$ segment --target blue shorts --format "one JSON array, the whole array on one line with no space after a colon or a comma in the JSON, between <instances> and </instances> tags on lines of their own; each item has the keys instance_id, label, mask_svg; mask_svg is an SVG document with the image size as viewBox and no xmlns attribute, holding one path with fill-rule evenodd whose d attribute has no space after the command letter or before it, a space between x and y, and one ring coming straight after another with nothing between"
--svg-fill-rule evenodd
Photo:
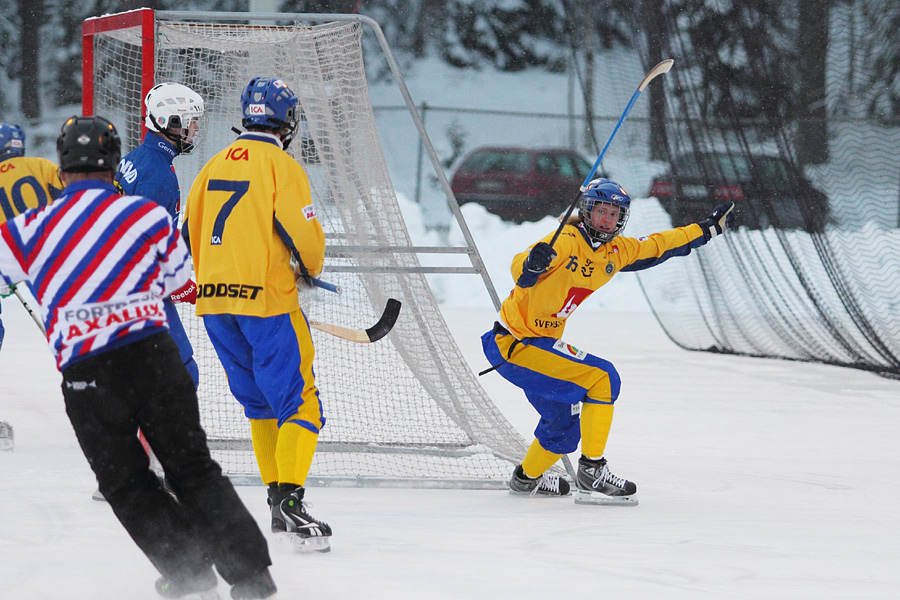
<instances>
[{"instance_id":1,"label":"blue shorts","mask_svg":"<svg viewBox=\"0 0 900 600\"><path fill-rule=\"evenodd\" d=\"M619 395L621 384L619 374L610 362L577 349L559 340L551 338L529 338L518 342L512 335L496 328L482 335L483 350L486 357L500 375L524 391L529 401L542 417L534 433L543 448L553 453L564 454L574 451L580 440L580 403L613 404Z\"/></svg>"},{"instance_id":2,"label":"blue shorts","mask_svg":"<svg viewBox=\"0 0 900 600\"><path fill-rule=\"evenodd\" d=\"M277 419L280 426L289 419L318 434L325 422L312 367L314 352L307 320L299 308L292 313L265 317L223 314L202 316L212 343L225 370L231 391L244 408L245 416L250 419ZM299 413L299 418L291 418Z\"/></svg>"},{"instance_id":3,"label":"blue shorts","mask_svg":"<svg viewBox=\"0 0 900 600\"><path fill-rule=\"evenodd\" d=\"M196 390L199 384L199 369L193 357L193 349L187 334L181 321L179 313L175 305L169 298L163 300L168 323L170 335L177 345L180 357L192 378Z\"/></svg>"}]
</instances>

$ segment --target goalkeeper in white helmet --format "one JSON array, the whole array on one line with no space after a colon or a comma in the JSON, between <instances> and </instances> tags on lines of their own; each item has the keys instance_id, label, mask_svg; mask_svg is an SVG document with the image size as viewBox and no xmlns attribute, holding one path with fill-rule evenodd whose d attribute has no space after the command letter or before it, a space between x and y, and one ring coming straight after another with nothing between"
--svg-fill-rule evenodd
<instances>
[{"instance_id":1,"label":"goalkeeper in white helmet","mask_svg":"<svg viewBox=\"0 0 900 600\"><path fill-rule=\"evenodd\" d=\"M563 456L577 449L580 440L582 455L578 463L575 498L576 503L637 505L636 484L610 472L604 454L621 382L613 363L571 346L562 340L567 317L594 292L620 271L636 271L655 266L672 257L686 255L733 225L733 202L718 206L707 219L690 225L639 238L619 237L630 213L630 197L620 185L607 179L593 179L583 193L579 213L564 224L553 248L551 234L514 258L511 269L516 285L502 306L495 326L481 337L484 353L497 372L522 390L541 417L532 443L521 464L516 467L509 484L512 495L568 496L570 484L548 470Z\"/></svg>"}]
</instances>

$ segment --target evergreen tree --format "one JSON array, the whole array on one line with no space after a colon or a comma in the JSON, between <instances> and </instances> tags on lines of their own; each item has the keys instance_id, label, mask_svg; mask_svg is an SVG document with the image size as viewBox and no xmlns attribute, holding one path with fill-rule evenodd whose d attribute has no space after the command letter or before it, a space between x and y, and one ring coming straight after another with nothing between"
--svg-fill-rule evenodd
<instances>
[{"instance_id":1,"label":"evergreen tree","mask_svg":"<svg viewBox=\"0 0 900 600\"><path fill-rule=\"evenodd\" d=\"M894 0L866 0L863 7L866 29L872 32L866 50L866 62L871 68L868 86L871 91L867 108L869 115L892 124L900 123L900 44L897 37L900 30L900 4Z\"/></svg>"}]
</instances>

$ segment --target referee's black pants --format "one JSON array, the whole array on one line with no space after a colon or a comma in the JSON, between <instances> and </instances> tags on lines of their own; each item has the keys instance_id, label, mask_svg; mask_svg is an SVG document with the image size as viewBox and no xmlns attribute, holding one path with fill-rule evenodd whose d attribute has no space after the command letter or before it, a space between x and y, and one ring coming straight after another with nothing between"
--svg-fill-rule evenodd
<instances>
[{"instance_id":1,"label":"referee's black pants","mask_svg":"<svg viewBox=\"0 0 900 600\"><path fill-rule=\"evenodd\" d=\"M198 402L193 382L180 358L177 347L167 332L162 332L75 363L63 371L63 391L67 412L81 447L98 479L99 487L125 529L162 575L174 581L189 581L207 572L211 561L230 585L271 565L265 537L216 462L211 458L199 417ZM139 427L164 468L167 478L180 500L176 502L162 487L136 434Z\"/></svg>"}]
</instances>

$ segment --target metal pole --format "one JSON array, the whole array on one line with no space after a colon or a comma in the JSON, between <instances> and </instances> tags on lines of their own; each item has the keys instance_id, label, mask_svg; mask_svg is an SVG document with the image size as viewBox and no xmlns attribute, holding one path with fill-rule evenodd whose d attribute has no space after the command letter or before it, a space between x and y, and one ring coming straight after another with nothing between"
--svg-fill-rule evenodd
<instances>
[{"instance_id":1,"label":"metal pole","mask_svg":"<svg viewBox=\"0 0 900 600\"><path fill-rule=\"evenodd\" d=\"M416 204L421 204L421 181L422 165L423 145L421 139L419 139L417 153L416 176L415 194L414 197ZM423 125L424 126L426 122L426 115L428 107L427 102L423 101L421 105L421 117Z\"/></svg>"}]
</instances>

